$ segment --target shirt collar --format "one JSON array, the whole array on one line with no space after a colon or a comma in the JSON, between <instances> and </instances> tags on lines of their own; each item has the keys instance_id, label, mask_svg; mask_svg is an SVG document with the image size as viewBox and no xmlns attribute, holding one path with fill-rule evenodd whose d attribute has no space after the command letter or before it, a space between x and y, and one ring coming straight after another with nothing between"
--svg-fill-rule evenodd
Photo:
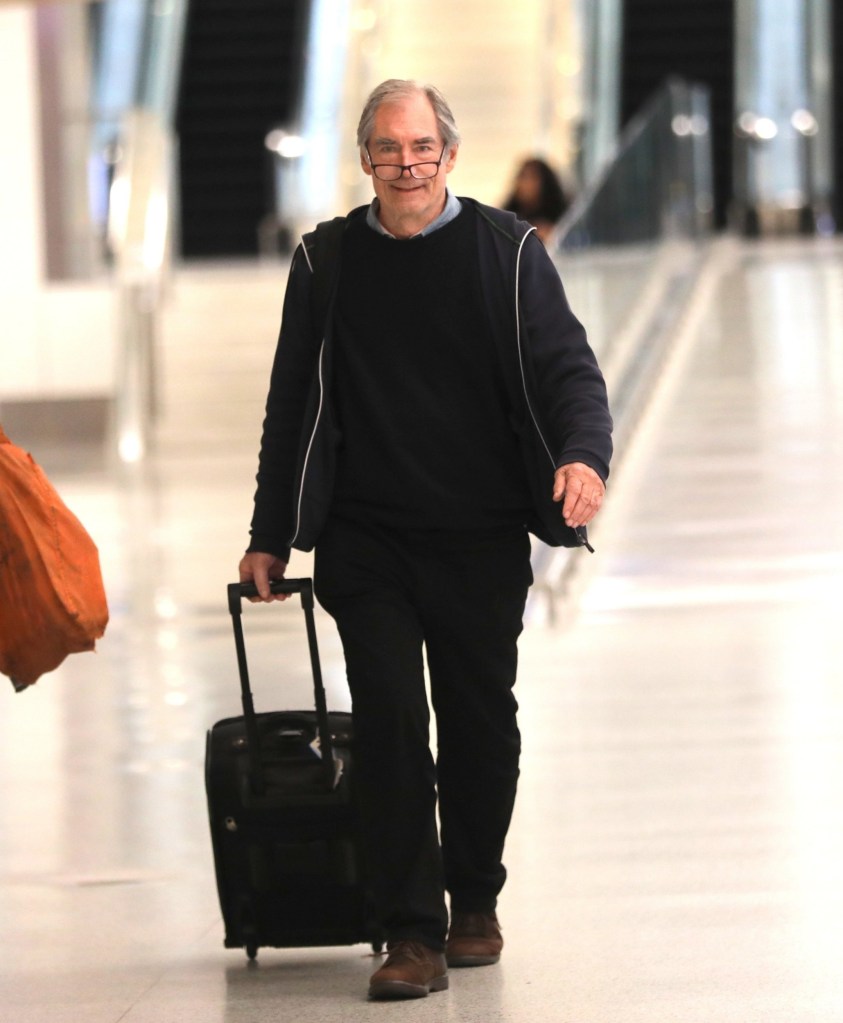
<instances>
[{"instance_id":1,"label":"shirt collar","mask_svg":"<svg viewBox=\"0 0 843 1023\"><path fill-rule=\"evenodd\" d=\"M447 188L446 193L446 203L441 214L413 237L424 237L443 227L455 218L462 210L462 202ZM367 211L366 219L368 226L377 232L393 239L395 236L385 229L378 218L379 201L376 197L370 205Z\"/></svg>"}]
</instances>

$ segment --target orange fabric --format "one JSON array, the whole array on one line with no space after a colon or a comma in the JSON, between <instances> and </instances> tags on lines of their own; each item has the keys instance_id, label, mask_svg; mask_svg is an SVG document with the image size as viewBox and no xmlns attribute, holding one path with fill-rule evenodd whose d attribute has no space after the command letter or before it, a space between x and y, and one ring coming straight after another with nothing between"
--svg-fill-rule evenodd
<instances>
[{"instance_id":1,"label":"orange fabric","mask_svg":"<svg viewBox=\"0 0 843 1023\"><path fill-rule=\"evenodd\" d=\"M55 669L69 653L94 649L96 639L103 635L108 619L107 603L102 581L97 548L77 518L68 509L33 458L11 442L0 427L0 672L9 676L18 688L34 683L44 673Z\"/></svg>"}]
</instances>

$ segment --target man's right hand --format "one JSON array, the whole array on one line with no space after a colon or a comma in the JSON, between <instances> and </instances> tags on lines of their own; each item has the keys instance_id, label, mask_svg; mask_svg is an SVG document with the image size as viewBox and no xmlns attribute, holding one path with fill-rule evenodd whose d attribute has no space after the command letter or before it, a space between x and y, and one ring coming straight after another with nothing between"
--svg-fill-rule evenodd
<instances>
[{"instance_id":1,"label":"man's right hand","mask_svg":"<svg viewBox=\"0 0 843 1023\"><path fill-rule=\"evenodd\" d=\"M249 598L251 602L285 600L290 594L277 594L273 595L270 591L270 580L283 579L287 566L286 562L269 553L257 552L245 553L239 565L239 572L240 582L254 582L260 597Z\"/></svg>"}]
</instances>

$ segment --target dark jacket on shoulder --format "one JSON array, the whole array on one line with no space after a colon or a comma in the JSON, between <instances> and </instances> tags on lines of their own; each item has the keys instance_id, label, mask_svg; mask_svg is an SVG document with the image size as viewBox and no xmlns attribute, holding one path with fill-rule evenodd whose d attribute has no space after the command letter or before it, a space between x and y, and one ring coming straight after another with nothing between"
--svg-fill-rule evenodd
<instances>
[{"instance_id":1,"label":"dark jacket on shoulder","mask_svg":"<svg viewBox=\"0 0 843 1023\"><path fill-rule=\"evenodd\" d=\"M535 515L527 525L540 539L553 546L582 546L585 536L563 524L560 504L552 502L553 474L560 465L581 461L607 480L612 449L610 417L604 381L581 324L570 310L559 275L533 228L514 215L464 198L477 209L478 258L483 290L498 352L530 485ZM305 235L293 258L285 298L281 330L272 372L264 423L249 550L267 552L287 560L291 549L312 550L326 521L331 504L338 436L331 400L333 295L336 267L323 265L339 247L330 243L330 235L343 228L339 218ZM368 206L355 209L348 218L365 217Z\"/></svg>"}]
</instances>

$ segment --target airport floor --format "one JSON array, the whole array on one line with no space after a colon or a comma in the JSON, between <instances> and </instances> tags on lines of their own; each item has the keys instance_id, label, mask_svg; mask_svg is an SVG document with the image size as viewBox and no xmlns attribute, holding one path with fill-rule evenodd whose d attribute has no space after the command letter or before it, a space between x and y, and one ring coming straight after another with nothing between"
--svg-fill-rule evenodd
<instances>
[{"instance_id":1,"label":"airport floor","mask_svg":"<svg viewBox=\"0 0 843 1023\"><path fill-rule=\"evenodd\" d=\"M214 331L164 345L165 418L158 452L138 471L121 471L82 448L32 450L99 544L113 620L96 653L75 656L24 694L0 691L0 1019L9 1023L356 1023L388 1019L472 1023L831 1023L843 1020L843 404L843 246L838 242L740 242L719 240L679 328L663 374L611 486L591 557L584 553L552 620L540 592L531 602L522 644L518 691L524 750L519 798L505 857L510 877L499 904L506 945L499 965L452 972L450 990L409 1003L367 1003L366 980L377 964L366 947L264 950L252 966L241 951L224 949L207 826L203 774L204 732L216 719L238 712L236 669L224 594L245 542L265 380L277 325L250 322L249 289L256 276L284 288L276 268L184 270L174 280L177 312L187 326L202 319L198 284L207 282L228 311ZM300 612L291 604L248 608L245 619L258 708L306 705L309 681ZM319 613L318 627L330 704L348 707L339 646L329 618ZM309 574L309 558L295 555L290 574Z\"/></svg>"}]
</instances>

